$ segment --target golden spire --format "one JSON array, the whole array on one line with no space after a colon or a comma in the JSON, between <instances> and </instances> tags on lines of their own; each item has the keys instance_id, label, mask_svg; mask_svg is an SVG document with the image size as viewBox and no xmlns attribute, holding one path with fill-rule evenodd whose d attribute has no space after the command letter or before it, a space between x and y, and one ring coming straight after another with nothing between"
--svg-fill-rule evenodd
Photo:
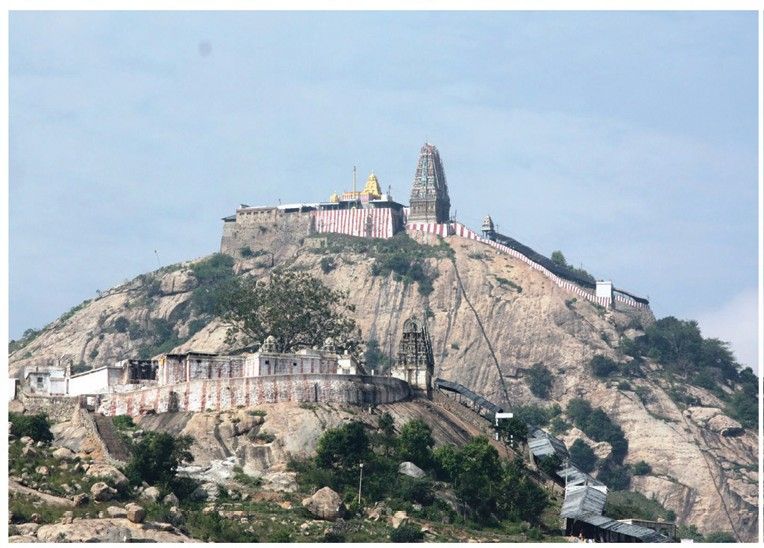
<instances>
[{"instance_id":1,"label":"golden spire","mask_svg":"<svg viewBox=\"0 0 764 548\"><path fill-rule=\"evenodd\" d=\"M381 198L382 192L378 180L376 176L372 171L369 176L367 180L364 188L362 194L368 195L370 199L377 199Z\"/></svg>"}]
</instances>

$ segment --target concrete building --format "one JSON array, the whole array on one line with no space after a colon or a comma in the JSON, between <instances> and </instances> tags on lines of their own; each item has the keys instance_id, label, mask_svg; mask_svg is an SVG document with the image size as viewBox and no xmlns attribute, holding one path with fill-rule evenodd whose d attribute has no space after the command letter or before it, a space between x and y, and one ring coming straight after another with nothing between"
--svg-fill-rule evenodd
<instances>
[{"instance_id":1,"label":"concrete building","mask_svg":"<svg viewBox=\"0 0 764 548\"><path fill-rule=\"evenodd\" d=\"M404 380L416 389L425 391L428 397L431 397L432 383L432 378L434 367L434 360L432 352L431 343L425 322L420 322L415 315L404 322L402 337L400 341L398 354L396 362L391 371L391 376Z\"/></svg>"},{"instance_id":2,"label":"concrete building","mask_svg":"<svg viewBox=\"0 0 764 548\"><path fill-rule=\"evenodd\" d=\"M48 395L62 395L67 393L67 381L64 369L55 367L49 367L33 366L25 368L23 381L25 386L30 392Z\"/></svg>"},{"instance_id":3,"label":"concrete building","mask_svg":"<svg viewBox=\"0 0 764 548\"><path fill-rule=\"evenodd\" d=\"M156 378L158 384L163 385L175 384L192 380L231 378L243 377L245 357L193 352L179 354L164 354L156 360L157 371Z\"/></svg>"}]
</instances>

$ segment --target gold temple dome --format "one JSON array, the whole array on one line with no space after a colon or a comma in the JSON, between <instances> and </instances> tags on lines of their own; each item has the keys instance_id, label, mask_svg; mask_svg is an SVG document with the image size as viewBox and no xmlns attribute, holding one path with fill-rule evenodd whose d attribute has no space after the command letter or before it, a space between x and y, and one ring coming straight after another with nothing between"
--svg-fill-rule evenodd
<instances>
[{"instance_id":1,"label":"gold temple dome","mask_svg":"<svg viewBox=\"0 0 764 548\"><path fill-rule=\"evenodd\" d=\"M382 194L380 186L377 177L372 171L367 179L364 189L363 188L362 194L366 194L370 197L376 198L380 198Z\"/></svg>"}]
</instances>

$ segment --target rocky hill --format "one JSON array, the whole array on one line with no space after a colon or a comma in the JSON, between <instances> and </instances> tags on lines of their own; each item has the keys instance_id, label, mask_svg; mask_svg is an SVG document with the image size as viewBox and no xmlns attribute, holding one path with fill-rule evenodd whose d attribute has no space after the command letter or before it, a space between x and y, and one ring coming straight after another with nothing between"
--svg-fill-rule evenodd
<instances>
[{"instance_id":1,"label":"rocky hill","mask_svg":"<svg viewBox=\"0 0 764 548\"><path fill-rule=\"evenodd\" d=\"M405 245L420 268L401 271L385 252L361 240L346 237L304 238L265 234L259 246L240 250L232 269L236 275L266 276L275 265L311 272L332 287L348 290L364 340L374 340L381 356L394 356L403 323L410 315L427 316L436 362L436 376L456 381L492 400L516 405L533 404L548 406L556 402L563 410L574 397L587 400L622 428L628 441L627 466L645 460L651 471L632 477L631 486L675 513L679 523L696 525L700 531L733 530L741 540L754 540L757 526L758 436L725 414L725 403L710 390L694 386L681 386L681 392L692 398L677 399L676 378L666 374L662 365L649 359L641 365L641 375L595 377L589 363L597 354L624 364L631 359L620 351L619 341L640 336L653 318L629 309L611 311L571 295L522 262L477 242L453 236L443 241L421 235L419 245ZM79 368L96 367L136 355L148 356L168 350L226 351L226 328L207 314L206 300L214 290L214 277L198 265L209 265L203 260L168 267L139 277L73 309L47 327L12 345L10 373L15 376L27 365L70 362ZM610 453L609 443L589 439L582 431L568 426L563 436L569 445L578 437L589 443L601 458ZM543 398L531 392L532 367L539 363L552 374ZM571 422L563 413L559 420ZM384 358L374 366L385 366Z\"/></svg>"}]
</instances>

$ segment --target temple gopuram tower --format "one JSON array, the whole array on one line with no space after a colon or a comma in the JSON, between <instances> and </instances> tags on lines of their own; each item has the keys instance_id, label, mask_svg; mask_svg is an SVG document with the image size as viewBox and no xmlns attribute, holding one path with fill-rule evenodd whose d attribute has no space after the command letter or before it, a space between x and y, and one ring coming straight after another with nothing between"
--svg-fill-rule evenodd
<instances>
[{"instance_id":1,"label":"temple gopuram tower","mask_svg":"<svg viewBox=\"0 0 764 548\"><path fill-rule=\"evenodd\" d=\"M397 359L391 371L391 376L404 380L413 388L425 392L428 398L431 398L432 382L432 377L434 370L434 361L430 339L425 322L420 322L415 315L404 322L402 337L400 341Z\"/></svg>"},{"instance_id":2,"label":"temple gopuram tower","mask_svg":"<svg viewBox=\"0 0 764 548\"><path fill-rule=\"evenodd\" d=\"M412 185L408 222L448 223L450 214L450 202L444 169L437 148L426 142L421 148L417 167Z\"/></svg>"}]
</instances>

